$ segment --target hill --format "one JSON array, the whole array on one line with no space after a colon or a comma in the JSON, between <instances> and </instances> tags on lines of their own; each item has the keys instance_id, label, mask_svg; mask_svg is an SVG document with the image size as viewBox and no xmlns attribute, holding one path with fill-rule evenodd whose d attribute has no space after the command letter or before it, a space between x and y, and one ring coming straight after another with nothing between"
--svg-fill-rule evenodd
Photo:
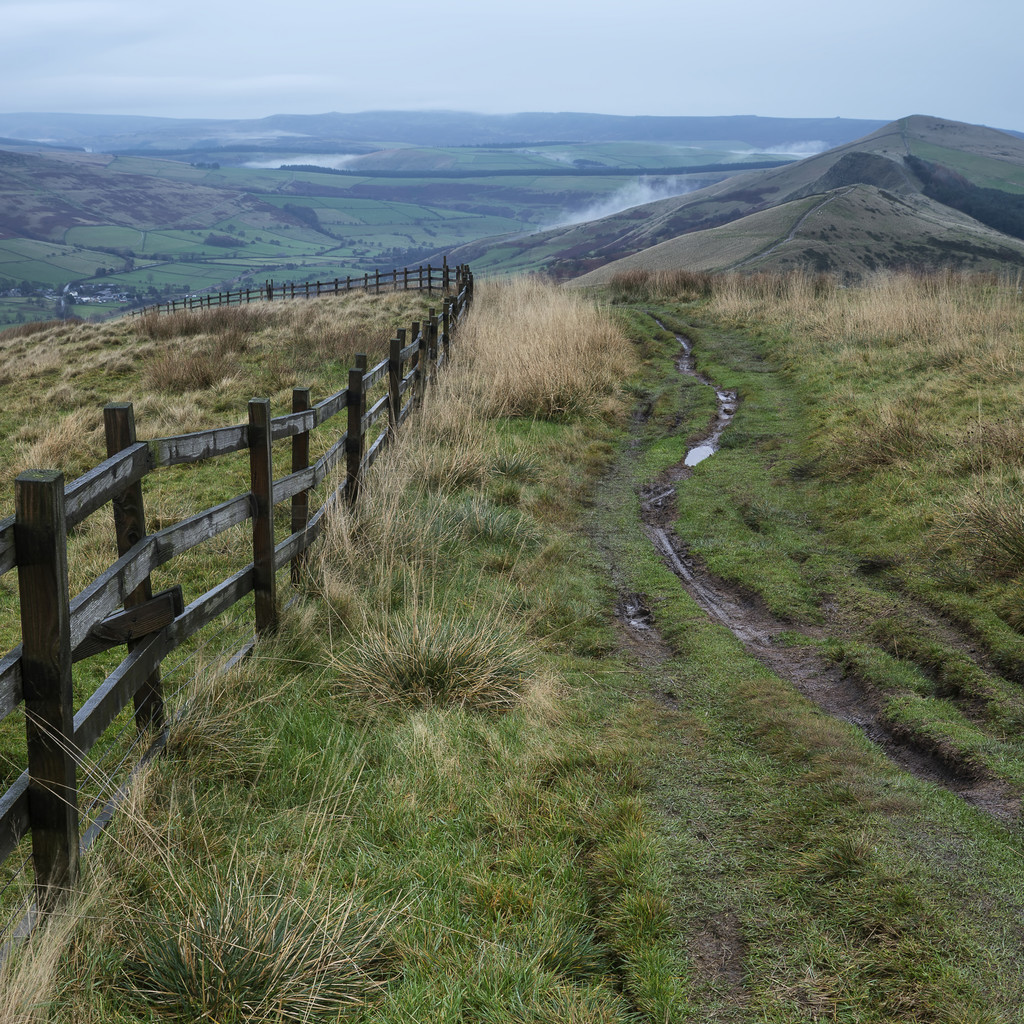
<instances>
[{"instance_id":1,"label":"hill","mask_svg":"<svg viewBox=\"0 0 1024 1024\"><path fill-rule=\"evenodd\" d=\"M956 266L989 269L1021 265L1024 247L1008 221L998 224L983 211L1000 207L1016 209L1024 190L1024 141L1000 131L917 115L889 124L865 137L780 168L747 172L679 197L626 210L611 217L521 237L484 240L456 250L451 258L470 261L481 270L546 269L563 278L596 272L582 280L599 283L621 266L664 269L682 266L697 269L778 269L797 266L858 275L875 268ZM953 190L964 200L951 207L948 191ZM936 175L951 186L944 192L934 184Z\"/></svg>"},{"instance_id":2,"label":"hill","mask_svg":"<svg viewBox=\"0 0 1024 1024\"><path fill-rule=\"evenodd\" d=\"M884 122L859 119L825 118L623 116L566 112L493 115L456 111L374 111L312 115L277 115L261 119L227 120L49 113L0 114L0 136L112 152L142 151L156 156L184 150L213 155L256 149L299 152L315 144L315 152L362 152L400 145L417 147L534 144L547 141L601 142L618 141L682 142L688 140L717 140L752 148L782 147L811 140L820 144L819 148L838 145L880 127Z\"/></svg>"}]
</instances>

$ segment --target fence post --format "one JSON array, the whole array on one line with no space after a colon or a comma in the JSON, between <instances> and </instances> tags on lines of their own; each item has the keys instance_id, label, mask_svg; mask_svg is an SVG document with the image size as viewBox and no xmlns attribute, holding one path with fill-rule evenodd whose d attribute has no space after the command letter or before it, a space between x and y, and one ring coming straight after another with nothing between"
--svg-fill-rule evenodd
<instances>
[{"instance_id":1,"label":"fence post","mask_svg":"<svg viewBox=\"0 0 1024 1024\"><path fill-rule=\"evenodd\" d=\"M401 386L402 372L401 350L404 346L405 338L405 329L398 329L396 338L390 341L388 372L389 416L389 444L395 440L399 424L399 417L401 410Z\"/></svg>"},{"instance_id":2,"label":"fence post","mask_svg":"<svg viewBox=\"0 0 1024 1024\"><path fill-rule=\"evenodd\" d=\"M450 280L450 269L447 263L447 257L444 257L442 272L443 290L446 295L449 293L451 281Z\"/></svg>"},{"instance_id":3,"label":"fence post","mask_svg":"<svg viewBox=\"0 0 1024 1024\"><path fill-rule=\"evenodd\" d=\"M28 800L37 901L40 912L52 909L78 878L79 836L76 771L64 478L61 472L34 470L18 475L15 487L16 516L15 527L23 645L22 684L25 703L29 779Z\"/></svg>"},{"instance_id":4,"label":"fence post","mask_svg":"<svg viewBox=\"0 0 1024 1024\"><path fill-rule=\"evenodd\" d=\"M348 500L351 505L356 501L361 484L362 462L365 455L365 436L363 425L366 408L366 396L364 384L364 376L368 363L366 354L356 354L356 367L350 369L347 392L347 439L346 443Z\"/></svg>"},{"instance_id":5,"label":"fence post","mask_svg":"<svg viewBox=\"0 0 1024 1024\"><path fill-rule=\"evenodd\" d=\"M428 367L430 371L431 384L436 381L437 369L437 361L438 353L437 349L438 337L438 320L435 308L430 308L428 312L428 320L429 328L427 336L428 352Z\"/></svg>"},{"instance_id":6,"label":"fence post","mask_svg":"<svg viewBox=\"0 0 1024 1024\"><path fill-rule=\"evenodd\" d=\"M426 269L427 273L427 290L428 296L432 296L432 290L433 280L432 276L433 272L433 268L428 264Z\"/></svg>"},{"instance_id":7,"label":"fence post","mask_svg":"<svg viewBox=\"0 0 1024 1024\"><path fill-rule=\"evenodd\" d=\"M248 403L249 422L248 427L251 487L255 610L255 626L258 637L274 632L277 626L276 577L274 567L274 544L272 442L270 400L253 398Z\"/></svg>"},{"instance_id":8,"label":"fence post","mask_svg":"<svg viewBox=\"0 0 1024 1024\"><path fill-rule=\"evenodd\" d=\"M444 360L446 367L450 359L450 342L451 322L452 300L449 296L444 299L442 310L441 343L444 354Z\"/></svg>"},{"instance_id":9,"label":"fence post","mask_svg":"<svg viewBox=\"0 0 1024 1024\"><path fill-rule=\"evenodd\" d=\"M408 283L408 267L403 267L403 291L407 291L409 286Z\"/></svg>"},{"instance_id":10,"label":"fence post","mask_svg":"<svg viewBox=\"0 0 1024 1024\"><path fill-rule=\"evenodd\" d=\"M409 359L409 365L410 371L416 371L411 381L413 392L414 408L419 408L422 398L422 375L420 370L421 360L421 345L417 344L421 339L420 330L421 326L419 322L412 322L410 331L411 343L416 345Z\"/></svg>"},{"instance_id":11,"label":"fence post","mask_svg":"<svg viewBox=\"0 0 1024 1024\"><path fill-rule=\"evenodd\" d=\"M308 490L303 490L293 496L291 506L291 530L293 534L304 531L308 524ZM296 473L309 467L309 430L293 435L291 472ZM310 389L306 387L293 387L292 406L293 414L310 410ZM294 557L291 564L291 580L296 587L301 581L301 574L308 554L304 551Z\"/></svg>"},{"instance_id":12,"label":"fence post","mask_svg":"<svg viewBox=\"0 0 1024 1024\"><path fill-rule=\"evenodd\" d=\"M118 555L123 556L147 534L141 481L137 481L112 500L113 515ZM166 724L160 672L158 667L134 694L134 702L136 727L140 733L152 728L161 731ZM106 449L108 458L137 443L136 429L132 403L109 403L103 409ZM149 600L153 597L151 579L148 575L124 600L124 608L132 608ZM140 641L128 641L127 647L130 652Z\"/></svg>"}]
</instances>

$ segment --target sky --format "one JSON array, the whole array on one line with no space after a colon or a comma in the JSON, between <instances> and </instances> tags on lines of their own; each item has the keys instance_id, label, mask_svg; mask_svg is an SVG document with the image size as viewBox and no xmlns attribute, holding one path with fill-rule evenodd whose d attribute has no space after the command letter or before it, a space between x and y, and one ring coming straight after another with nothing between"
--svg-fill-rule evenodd
<instances>
[{"instance_id":1,"label":"sky","mask_svg":"<svg viewBox=\"0 0 1024 1024\"><path fill-rule=\"evenodd\" d=\"M494 113L550 111L661 115L892 118L918 113L1024 131L1024 4L1019 0L862 0L840 3L823 0L507 0L499 5L490 0L284 0L0 0L0 112L125 113L175 117L244 118L337 111L444 109Z\"/></svg>"}]
</instances>

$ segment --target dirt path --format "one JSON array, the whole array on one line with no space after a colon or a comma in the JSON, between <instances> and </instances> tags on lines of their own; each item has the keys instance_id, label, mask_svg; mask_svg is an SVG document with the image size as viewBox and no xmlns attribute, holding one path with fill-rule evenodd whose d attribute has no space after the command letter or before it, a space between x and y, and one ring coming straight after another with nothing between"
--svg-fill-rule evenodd
<instances>
[{"instance_id":1,"label":"dirt path","mask_svg":"<svg viewBox=\"0 0 1024 1024\"><path fill-rule=\"evenodd\" d=\"M705 437L692 447L683 460L644 487L641 496L641 517L644 531L662 559L711 618L728 628L752 655L830 715L857 726L894 764L918 777L944 787L996 819L1007 823L1017 821L1021 801L1002 782L978 778L965 769L918 745L884 721L882 696L819 656L813 648L783 644L777 638L794 627L772 615L766 608L713 577L690 554L684 539L677 536L672 525L676 518L676 485L691 476L692 466L713 454L736 409L737 394L715 388L719 407ZM641 656L658 663L664 659L665 646L641 597L633 595L620 602L620 616ZM696 371L690 339L676 334L682 353L675 362L679 372L695 378L711 388L716 385Z\"/></svg>"},{"instance_id":2,"label":"dirt path","mask_svg":"<svg viewBox=\"0 0 1024 1024\"><path fill-rule=\"evenodd\" d=\"M808 218L822 209L835 199L852 190L853 186L851 186L832 193L803 213L795 222L787 235L751 256L745 258L732 264L725 268L726 271L732 271L770 255L783 245L793 240L796 234Z\"/></svg>"}]
</instances>

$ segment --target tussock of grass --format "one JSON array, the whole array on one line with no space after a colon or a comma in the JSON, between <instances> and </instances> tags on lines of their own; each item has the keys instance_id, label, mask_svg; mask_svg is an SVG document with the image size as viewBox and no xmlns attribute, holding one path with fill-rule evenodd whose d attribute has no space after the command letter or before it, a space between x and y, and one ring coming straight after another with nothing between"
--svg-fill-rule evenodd
<instances>
[{"instance_id":1,"label":"tussock of grass","mask_svg":"<svg viewBox=\"0 0 1024 1024\"><path fill-rule=\"evenodd\" d=\"M449 705L476 710L501 711L514 707L519 700L530 668L531 658L525 641L500 624L476 617L481 613L439 615L428 610L390 615L376 628L354 636L349 645L338 651L329 671L336 684L349 699L378 709Z\"/></svg>"},{"instance_id":2,"label":"tussock of grass","mask_svg":"<svg viewBox=\"0 0 1024 1024\"><path fill-rule=\"evenodd\" d=\"M963 539L973 553L976 561L997 575L1012 578L1024 573L1024 499L1019 488L1011 488L1005 484L983 492L975 491L964 494L952 502L945 511L940 523L949 536Z\"/></svg>"},{"instance_id":3,"label":"tussock of grass","mask_svg":"<svg viewBox=\"0 0 1024 1024\"><path fill-rule=\"evenodd\" d=\"M710 295L715 289L718 280L717 276L707 272L695 272L682 269L662 270L633 269L615 274L607 285L613 302L637 303L675 301L690 301Z\"/></svg>"},{"instance_id":4,"label":"tussock of grass","mask_svg":"<svg viewBox=\"0 0 1024 1024\"><path fill-rule=\"evenodd\" d=\"M123 928L126 956L121 971L128 1000L184 1020L204 1020L251 1024L316 1020L368 1005L393 971L383 936L386 921L361 915L352 896L342 901L322 892L303 897L287 891L281 885L249 877L213 878L205 892L182 890L160 914L149 908L144 916L131 916Z\"/></svg>"}]
</instances>

